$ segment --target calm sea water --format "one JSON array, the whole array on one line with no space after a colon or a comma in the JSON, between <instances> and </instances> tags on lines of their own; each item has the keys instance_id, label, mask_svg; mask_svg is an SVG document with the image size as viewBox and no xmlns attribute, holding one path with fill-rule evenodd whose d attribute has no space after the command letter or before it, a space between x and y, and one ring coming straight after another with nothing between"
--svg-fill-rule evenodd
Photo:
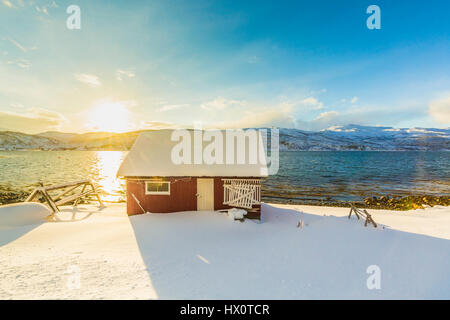
<instances>
[{"instance_id":1,"label":"calm sea water","mask_svg":"<svg viewBox=\"0 0 450 320\"><path fill-rule=\"evenodd\" d=\"M0 193L2 190L11 191L20 191L31 192L41 181L45 185L74 181L78 180L89 179L98 185L104 201L119 201L124 200L125 181L121 179L116 178L116 173L126 152L118 151L0 151Z\"/></svg>"},{"instance_id":2,"label":"calm sea water","mask_svg":"<svg viewBox=\"0 0 450 320\"><path fill-rule=\"evenodd\" d=\"M357 201L369 196L386 194L393 195L422 194L450 195L450 152L281 152L280 157L280 169L277 175L269 178L263 183L263 198L267 201L283 201L290 200L302 202L333 201ZM118 168L126 152L116 151L0 151L0 193L6 191L16 192L21 191L30 192L40 182L51 184L83 179L90 179L99 185L102 196L106 201L124 201L125 182L115 176Z\"/></svg>"},{"instance_id":3,"label":"calm sea water","mask_svg":"<svg viewBox=\"0 0 450 320\"><path fill-rule=\"evenodd\" d=\"M266 200L289 199L303 202L332 201L359 201L368 196L429 194L434 195L450 195L450 152L325 152L284 152L280 154L280 167L278 175L269 178L263 186L263 193Z\"/></svg>"}]
</instances>

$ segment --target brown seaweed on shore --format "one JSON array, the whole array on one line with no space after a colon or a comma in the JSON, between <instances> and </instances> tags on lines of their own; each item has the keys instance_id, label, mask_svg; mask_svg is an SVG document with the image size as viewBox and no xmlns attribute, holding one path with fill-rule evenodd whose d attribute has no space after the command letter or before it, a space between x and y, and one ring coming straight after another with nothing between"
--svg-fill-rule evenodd
<instances>
[{"instance_id":1,"label":"brown seaweed on shore","mask_svg":"<svg viewBox=\"0 0 450 320\"><path fill-rule=\"evenodd\" d=\"M0 193L0 205L12 203L20 202L25 200L29 193L28 192L20 191L1 190Z\"/></svg>"},{"instance_id":2,"label":"brown seaweed on shore","mask_svg":"<svg viewBox=\"0 0 450 320\"><path fill-rule=\"evenodd\" d=\"M364 203L365 207L401 210L422 209L428 207L432 207L437 205L448 206L450 205L450 196L419 195L410 195L408 196L404 196L402 197L398 196L388 197L390 196L371 197L364 199Z\"/></svg>"},{"instance_id":3,"label":"brown seaweed on shore","mask_svg":"<svg viewBox=\"0 0 450 320\"><path fill-rule=\"evenodd\" d=\"M404 211L414 209L422 209L428 207L432 207L437 205L446 206L450 206L450 196L422 195L394 196L378 196L368 197L361 201L339 201L329 196L322 199L318 199L313 197L309 199L299 199L294 198L295 194L287 191L285 197L278 194L269 194L263 194L263 201L268 202L287 204L310 205L341 207L346 207L350 208L352 204L360 208L377 209L384 209ZM0 190L0 205L24 201L30 192L20 191L13 191L8 188L3 187ZM88 201L84 201L81 203L88 203Z\"/></svg>"},{"instance_id":4,"label":"brown seaweed on shore","mask_svg":"<svg viewBox=\"0 0 450 320\"><path fill-rule=\"evenodd\" d=\"M403 211L415 209L423 209L427 207L432 207L437 205L446 206L450 205L450 196L421 195L407 196L388 196L370 197L366 198L362 201L340 201L327 197L323 199L300 199L280 197L270 197L265 199L263 195L263 201L284 204L311 205L337 207L346 207L350 208L353 205L359 208L378 209L383 209Z\"/></svg>"}]
</instances>

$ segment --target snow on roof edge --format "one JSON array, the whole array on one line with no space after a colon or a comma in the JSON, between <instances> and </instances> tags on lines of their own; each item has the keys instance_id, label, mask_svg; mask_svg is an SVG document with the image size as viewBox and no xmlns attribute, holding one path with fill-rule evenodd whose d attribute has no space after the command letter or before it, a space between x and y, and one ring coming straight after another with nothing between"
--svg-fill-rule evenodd
<instances>
[{"instance_id":1,"label":"snow on roof edge","mask_svg":"<svg viewBox=\"0 0 450 320\"><path fill-rule=\"evenodd\" d=\"M215 176L232 177L268 177L268 171L267 165L260 161L259 156L256 164L239 164L235 163L231 164L208 164L204 163L198 164L175 164L171 158L172 148L181 142L171 140L171 136L174 130L166 129L141 133L137 138L135 142L118 169L117 176L128 177L151 177L155 176L164 177L192 176L201 177L211 177ZM259 153L264 144L260 132L257 131L258 143L257 149ZM250 152L248 140L247 139L245 145L246 159L247 163ZM246 135L245 131L241 130L231 130L236 135ZM226 156L226 139L224 138L223 160ZM193 133L199 131L189 130L183 130L189 133L193 142ZM209 141L203 141L203 151L211 142ZM194 143L191 143L191 160L193 157L193 147ZM226 130L208 130L211 131L219 131L223 134L226 134ZM235 155L238 149L235 142L234 149ZM207 131L202 131L202 136L203 134Z\"/></svg>"}]
</instances>

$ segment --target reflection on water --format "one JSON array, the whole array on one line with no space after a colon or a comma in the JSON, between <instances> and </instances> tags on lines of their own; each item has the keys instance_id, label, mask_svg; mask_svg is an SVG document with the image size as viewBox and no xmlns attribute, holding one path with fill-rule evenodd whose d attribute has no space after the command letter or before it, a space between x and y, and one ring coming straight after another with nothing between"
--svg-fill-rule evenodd
<instances>
[{"instance_id":1,"label":"reflection on water","mask_svg":"<svg viewBox=\"0 0 450 320\"><path fill-rule=\"evenodd\" d=\"M92 166L92 170L95 175L95 180L99 186L101 192L105 201L118 201L123 194L124 188L124 180L116 177L117 171L123 159L124 153L119 151L96 151L96 159Z\"/></svg>"},{"instance_id":2,"label":"reflection on water","mask_svg":"<svg viewBox=\"0 0 450 320\"><path fill-rule=\"evenodd\" d=\"M395 195L418 194L450 195L450 152L280 152L280 169L277 175L267 178L263 184L262 195L264 201L273 201L277 199L289 199L303 201L356 201L368 196L386 194ZM6 203L20 201L41 182L48 185L85 179L89 179L97 185L104 201L125 201L125 181L116 177L117 170L126 153L122 151L0 151L0 202Z\"/></svg>"},{"instance_id":3,"label":"reflection on water","mask_svg":"<svg viewBox=\"0 0 450 320\"><path fill-rule=\"evenodd\" d=\"M112 201L116 202L125 200L125 181L116 177L116 174L121 162L126 154L124 151L0 151L0 192L22 192L29 193L41 182L46 185L89 179L97 186L102 198L106 201ZM0 202L6 202L5 199L0 199Z\"/></svg>"}]
</instances>

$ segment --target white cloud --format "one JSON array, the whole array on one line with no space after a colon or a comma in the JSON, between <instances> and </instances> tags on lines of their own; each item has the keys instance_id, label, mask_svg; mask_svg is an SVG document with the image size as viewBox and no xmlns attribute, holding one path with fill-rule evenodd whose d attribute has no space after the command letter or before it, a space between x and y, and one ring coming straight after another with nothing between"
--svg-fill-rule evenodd
<instances>
[{"instance_id":1,"label":"white cloud","mask_svg":"<svg viewBox=\"0 0 450 320\"><path fill-rule=\"evenodd\" d=\"M335 111L329 111L321 113L313 120L316 121L323 121L330 120L334 118L339 115L339 112Z\"/></svg>"},{"instance_id":2,"label":"white cloud","mask_svg":"<svg viewBox=\"0 0 450 320\"><path fill-rule=\"evenodd\" d=\"M31 62L25 59L15 59L17 60L13 60L7 61L7 64L11 65L15 65L21 68L27 69L31 66Z\"/></svg>"},{"instance_id":3,"label":"white cloud","mask_svg":"<svg viewBox=\"0 0 450 320\"><path fill-rule=\"evenodd\" d=\"M429 113L433 118L436 122L448 125L450 125L450 96L437 100L432 101L429 106Z\"/></svg>"},{"instance_id":4,"label":"white cloud","mask_svg":"<svg viewBox=\"0 0 450 320\"><path fill-rule=\"evenodd\" d=\"M404 119L405 114L409 114L411 110L416 110L415 115L417 118L424 117L420 112L420 107L406 106L400 109L392 109L391 107L375 106L366 106L358 108L355 107L350 110L329 110L321 112L315 117L309 120L303 118L299 109L299 103L295 104L288 102L284 102L269 106L262 103L248 102L246 109L240 108L226 109L214 113L215 120L211 119L211 114L205 113L198 115L198 120L203 122L203 128L215 128L222 129L231 128L268 127L274 126L288 128L295 128L306 130L319 131L330 127L335 126L336 130L343 126L354 123L364 125L376 125L375 121L388 121L385 125L394 125ZM153 125L159 128L167 128L169 124L165 123L161 124L157 123ZM311 99L306 101L310 103L316 102ZM306 109L306 114L311 114Z\"/></svg>"},{"instance_id":5,"label":"white cloud","mask_svg":"<svg viewBox=\"0 0 450 320\"><path fill-rule=\"evenodd\" d=\"M158 109L157 111L160 112L164 112L177 109L188 107L191 105L189 104L174 104L170 105L165 105Z\"/></svg>"},{"instance_id":6,"label":"white cloud","mask_svg":"<svg viewBox=\"0 0 450 320\"><path fill-rule=\"evenodd\" d=\"M50 130L58 130L62 124L68 120L60 113L41 108L30 108L23 112L19 113L13 112L0 112L0 127L13 131L17 131L31 133L35 133Z\"/></svg>"},{"instance_id":7,"label":"white cloud","mask_svg":"<svg viewBox=\"0 0 450 320\"><path fill-rule=\"evenodd\" d=\"M135 77L135 73L133 71L129 70L118 69L116 72L116 79L120 81L122 81L124 77L125 76L129 78L131 78Z\"/></svg>"},{"instance_id":8,"label":"white cloud","mask_svg":"<svg viewBox=\"0 0 450 320\"><path fill-rule=\"evenodd\" d=\"M208 102L202 104L201 107L206 110L222 110L231 106L232 106L241 105L239 106L245 105L245 101L233 100L229 100L223 97L217 97L217 98Z\"/></svg>"},{"instance_id":9,"label":"white cloud","mask_svg":"<svg viewBox=\"0 0 450 320\"><path fill-rule=\"evenodd\" d=\"M17 108L21 109L25 107L20 103L19 103L14 102L10 104L11 107L16 109Z\"/></svg>"},{"instance_id":10,"label":"white cloud","mask_svg":"<svg viewBox=\"0 0 450 320\"><path fill-rule=\"evenodd\" d=\"M96 87L101 86L101 83L98 76L90 74L76 74L74 75L77 80L81 82L89 85L93 87Z\"/></svg>"},{"instance_id":11,"label":"white cloud","mask_svg":"<svg viewBox=\"0 0 450 320\"><path fill-rule=\"evenodd\" d=\"M269 127L273 126L280 127L295 127L295 120L291 113L292 107L289 105L281 105L276 108L272 108L263 110L256 109L246 112L242 115L237 115L235 118L238 120L233 120L213 123L212 125L206 126L210 128L225 129L259 127Z\"/></svg>"},{"instance_id":12,"label":"white cloud","mask_svg":"<svg viewBox=\"0 0 450 320\"><path fill-rule=\"evenodd\" d=\"M328 128L332 126L344 126L350 124L370 125L373 126L383 123L383 125L394 126L405 120L405 116L410 121L414 119L422 119L425 115L422 105L418 104L419 105L406 105L393 108L390 106L373 106L367 105L359 107L354 107L349 109L336 111L337 110L331 110L321 113L312 120L306 121L297 120L296 124L299 129L310 130L316 131Z\"/></svg>"},{"instance_id":13,"label":"white cloud","mask_svg":"<svg viewBox=\"0 0 450 320\"><path fill-rule=\"evenodd\" d=\"M283 127L296 127L297 121L294 114L304 109L309 110L320 110L324 108L324 104L314 97L308 97L301 100L293 101L285 101L273 106L262 106L258 103L250 103L234 100L228 100L222 97L220 97L201 106L207 110L219 110L228 120L214 122L207 126L213 128L236 128L259 127L268 127L272 126ZM244 110L240 109L224 110L232 105L245 105L248 107Z\"/></svg>"},{"instance_id":14,"label":"white cloud","mask_svg":"<svg viewBox=\"0 0 450 320\"><path fill-rule=\"evenodd\" d=\"M12 3L8 0L2 0L2 3L6 6L10 8L13 8L14 7Z\"/></svg>"},{"instance_id":15,"label":"white cloud","mask_svg":"<svg viewBox=\"0 0 450 320\"><path fill-rule=\"evenodd\" d=\"M304 98L300 100L289 100L285 101L279 105L289 106L291 107L294 112L294 108L297 108L297 110L320 110L324 108L324 103L320 101L316 98L311 96L310 97Z\"/></svg>"},{"instance_id":16,"label":"white cloud","mask_svg":"<svg viewBox=\"0 0 450 320\"><path fill-rule=\"evenodd\" d=\"M360 99L356 96L353 97L349 99L343 98L340 100L340 102L345 103L348 101L349 102L352 104L354 104Z\"/></svg>"},{"instance_id":17,"label":"white cloud","mask_svg":"<svg viewBox=\"0 0 450 320\"><path fill-rule=\"evenodd\" d=\"M323 89L311 91L310 94L313 95L324 93L328 92L327 91L327 89L325 88L321 88Z\"/></svg>"},{"instance_id":18,"label":"white cloud","mask_svg":"<svg viewBox=\"0 0 450 320\"><path fill-rule=\"evenodd\" d=\"M141 126L140 127L144 129L151 129L155 130L164 129L174 129L179 128L181 127L173 123L169 122L155 120L153 121L145 121L141 122Z\"/></svg>"},{"instance_id":19,"label":"white cloud","mask_svg":"<svg viewBox=\"0 0 450 320\"><path fill-rule=\"evenodd\" d=\"M48 8L58 8L58 6L56 2L54 1L49 4L44 6L42 6L40 7L36 5L35 8L36 11L40 13L44 13L45 15L49 15Z\"/></svg>"},{"instance_id":20,"label":"white cloud","mask_svg":"<svg viewBox=\"0 0 450 320\"><path fill-rule=\"evenodd\" d=\"M13 39L8 39L11 43L22 51L25 52L27 52L27 49L17 41Z\"/></svg>"},{"instance_id":21,"label":"white cloud","mask_svg":"<svg viewBox=\"0 0 450 320\"><path fill-rule=\"evenodd\" d=\"M317 100L317 99L313 97L309 97L302 100L297 104L301 105L311 107L312 109L317 110L323 109L323 103Z\"/></svg>"}]
</instances>

